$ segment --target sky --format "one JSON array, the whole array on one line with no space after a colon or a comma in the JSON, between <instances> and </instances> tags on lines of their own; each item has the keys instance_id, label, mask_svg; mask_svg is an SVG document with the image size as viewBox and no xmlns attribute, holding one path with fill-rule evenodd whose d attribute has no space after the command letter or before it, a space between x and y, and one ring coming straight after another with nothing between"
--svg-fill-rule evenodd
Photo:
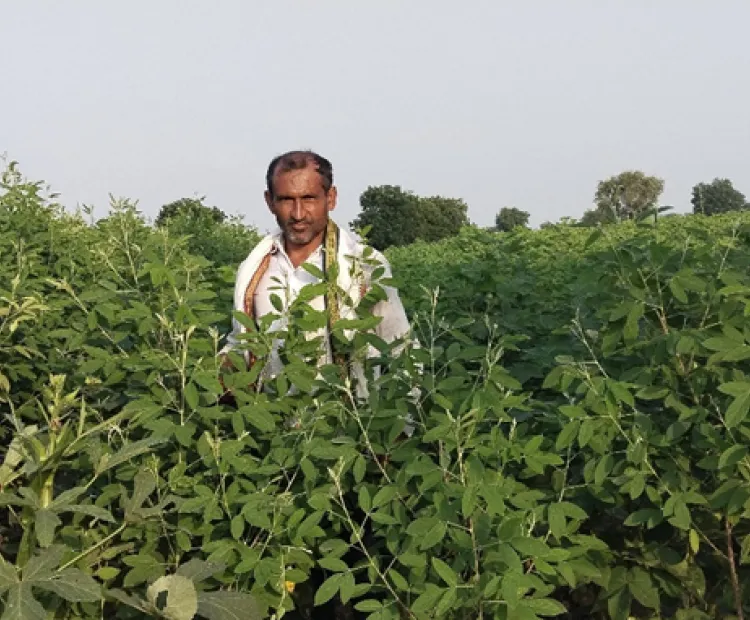
<instances>
[{"instance_id":1,"label":"sky","mask_svg":"<svg viewBox=\"0 0 750 620\"><path fill-rule=\"evenodd\" d=\"M748 0L485 0L380 0L368 3L339 0L254 2L239 0L130 0L126 2L28 0L4 3L0 11L0 149L29 179L47 181L66 206L91 205L97 218L107 215L110 194L135 200L143 214L154 219L163 203L195 195L265 231L275 224L263 201L265 169L273 156L295 148L312 148L332 160L339 199L335 219L346 225L359 213L359 196L369 185L392 184L425 196L438 195L465 199L472 223L489 227L500 208L511 205L529 212L532 227L566 216L579 217L592 205L597 182L625 170L636 168L666 181L661 203L688 212L692 185L722 176L750 197L750 46L747 42L750 7Z\"/></svg>"}]
</instances>

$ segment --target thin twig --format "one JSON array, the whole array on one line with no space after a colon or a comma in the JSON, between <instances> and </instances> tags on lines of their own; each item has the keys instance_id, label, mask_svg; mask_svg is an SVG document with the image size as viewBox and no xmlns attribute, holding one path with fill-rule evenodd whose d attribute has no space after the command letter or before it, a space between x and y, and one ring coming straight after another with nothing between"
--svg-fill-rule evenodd
<instances>
[{"instance_id":1,"label":"thin twig","mask_svg":"<svg viewBox=\"0 0 750 620\"><path fill-rule=\"evenodd\" d=\"M727 539L727 557L730 568L730 573L733 590L738 620L744 620L742 605L741 589L736 569L734 554L732 532L732 527L728 518L725 521L725 527Z\"/></svg>"}]
</instances>

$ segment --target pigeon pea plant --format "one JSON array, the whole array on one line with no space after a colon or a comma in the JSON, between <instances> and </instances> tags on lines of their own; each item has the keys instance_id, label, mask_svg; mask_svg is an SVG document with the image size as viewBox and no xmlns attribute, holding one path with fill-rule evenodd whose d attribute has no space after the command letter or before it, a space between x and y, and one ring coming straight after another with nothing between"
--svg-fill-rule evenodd
<instances>
[{"instance_id":1,"label":"pigeon pea plant","mask_svg":"<svg viewBox=\"0 0 750 620\"><path fill-rule=\"evenodd\" d=\"M556 299L586 299L569 325L568 354L545 360L541 378L510 365L542 328L537 321L530 333L516 333L489 311L466 317L433 294L414 316L415 341L386 343L367 333L381 286L373 286L356 318L335 324L337 345L365 364L366 395L333 364L319 369L312 364L319 342L311 336L327 319L305 302L333 285L333 277L306 289L291 308L279 376L267 377L263 363L276 338L266 331L272 316L249 328L242 340L260 359L248 370L239 351L230 354L236 369L225 368L218 353L230 318L234 270L189 254L185 240L148 227L129 202L114 203L111 215L95 224L63 212L10 168L0 186L0 459L0 618L327 618L415 619L430 618L744 618L749 604L747 563L750 558L748 439L750 323L747 240L741 226L722 232L697 226L676 237L656 225L610 228L586 250L586 298L558 291ZM549 333L559 345L567 336Z\"/></svg>"}]
</instances>

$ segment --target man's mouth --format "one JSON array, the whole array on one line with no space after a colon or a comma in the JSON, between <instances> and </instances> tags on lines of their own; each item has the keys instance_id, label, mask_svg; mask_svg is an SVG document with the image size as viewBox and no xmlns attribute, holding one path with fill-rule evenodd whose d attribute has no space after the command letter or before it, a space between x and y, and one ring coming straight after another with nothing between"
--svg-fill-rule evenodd
<instances>
[{"instance_id":1,"label":"man's mouth","mask_svg":"<svg viewBox=\"0 0 750 620\"><path fill-rule=\"evenodd\" d=\"M289 227L294 231L300 232L306 230L308 226L307 225L306 223L291 223Z\"/></svg>"}]
</instances>

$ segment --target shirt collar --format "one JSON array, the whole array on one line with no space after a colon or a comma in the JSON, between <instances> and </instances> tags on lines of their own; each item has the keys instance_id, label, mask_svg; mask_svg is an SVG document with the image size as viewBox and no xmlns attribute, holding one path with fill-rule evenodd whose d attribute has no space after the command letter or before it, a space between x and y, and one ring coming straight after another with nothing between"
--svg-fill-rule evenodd
<instances>
[{"instance_id":1,"label":"shirt collar","mask_svg":"<svg viewBox=\"0 0 750 620\"><path fill-rule=\"evenodd\" d=\"M271 255L275 255L280 254L288 259L284 246L283 236L279 235L273 239L273 242L270 251ZM306 262L319 260L323 251L323 243L316 248L306 261Z\"/></svg>"}]
</instances>

